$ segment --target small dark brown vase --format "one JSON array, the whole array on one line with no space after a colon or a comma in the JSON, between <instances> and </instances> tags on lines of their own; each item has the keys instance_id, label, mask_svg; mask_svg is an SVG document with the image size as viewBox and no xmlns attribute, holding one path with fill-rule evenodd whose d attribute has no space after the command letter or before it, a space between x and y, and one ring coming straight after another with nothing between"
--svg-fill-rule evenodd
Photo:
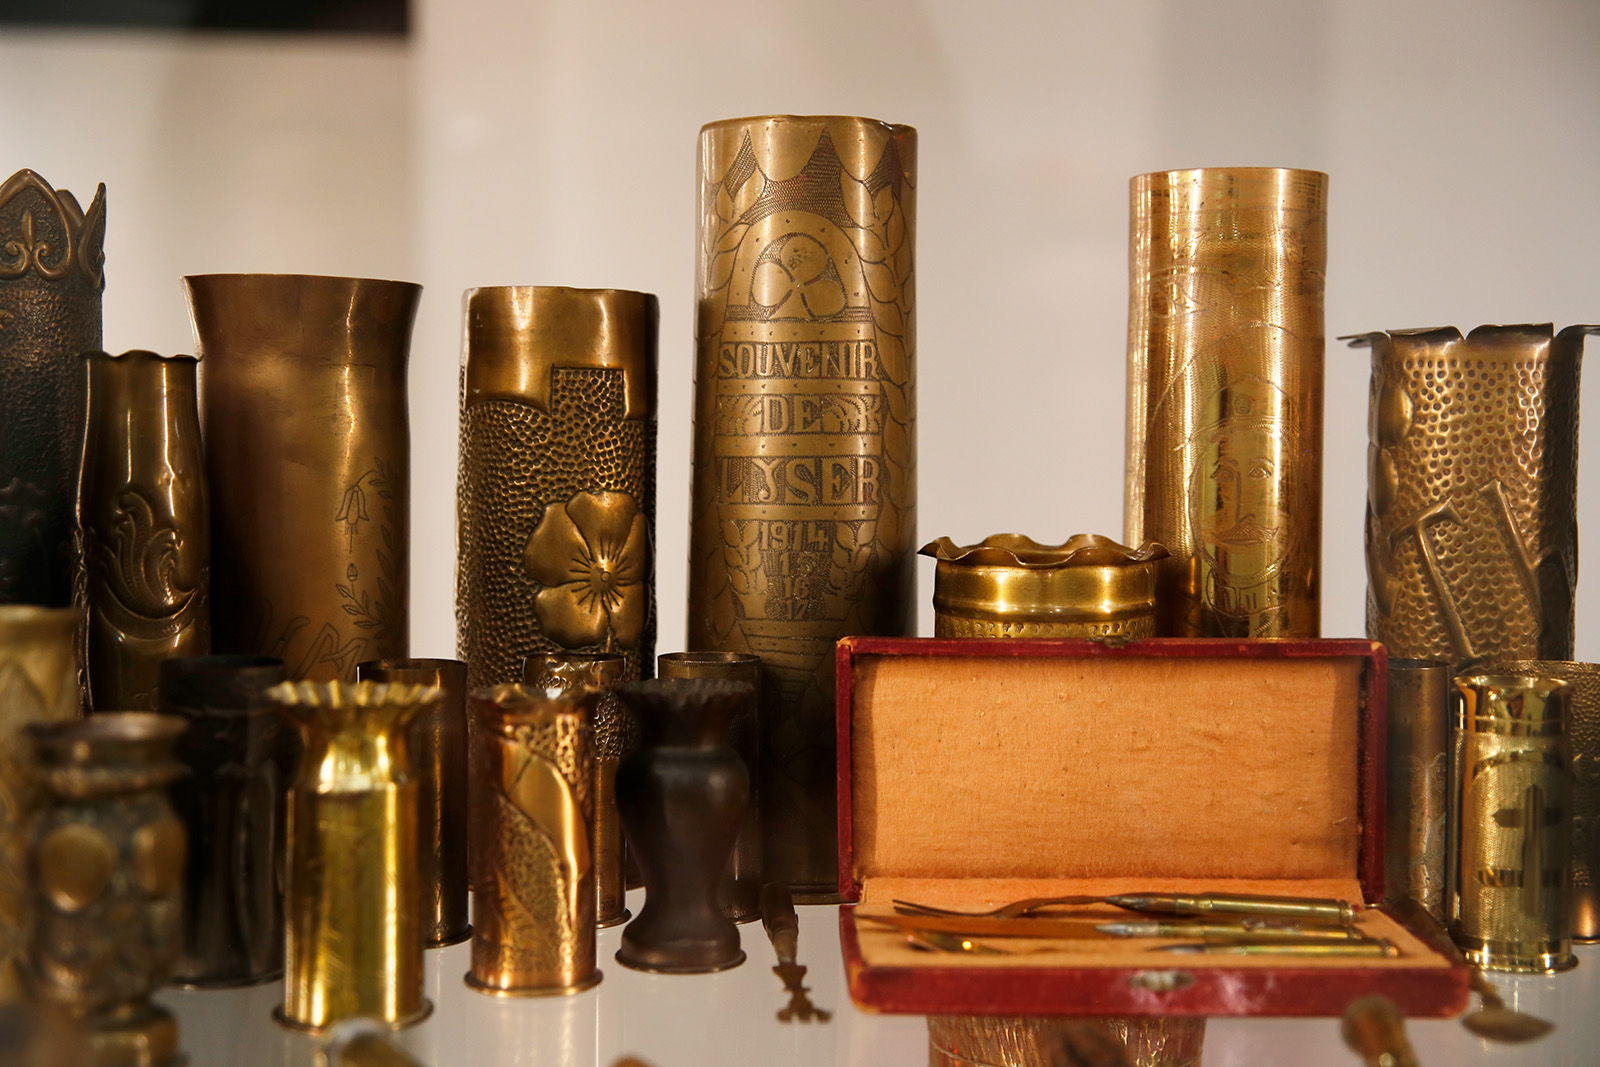
<instances>
[{"instance_id":1,"label":"small dark brown vase","mask_svg":"<svg viewBox=\"0 0 1600 1067\"><path fill-rule=\"evenodd\" d=\"M623 930L617 962L634 969L663 973L707 973L737 966L744 961L737 925L721 912L717 892L743 819L750 792L749 771L727 740L733 712L754 696L749 683L709 679L645 681L620 685L615 691L640 722L643 745L621 763L617 777L617 799L631 854L637 858L646 885L646 901L638 916Z\"/></svg>"}]
</instances>

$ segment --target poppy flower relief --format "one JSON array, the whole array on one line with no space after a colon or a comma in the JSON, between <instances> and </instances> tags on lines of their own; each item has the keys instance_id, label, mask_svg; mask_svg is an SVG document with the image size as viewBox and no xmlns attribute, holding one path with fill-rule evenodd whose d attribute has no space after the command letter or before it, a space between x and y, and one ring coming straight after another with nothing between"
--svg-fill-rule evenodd
<instances>
[{"instance_id":1,"label":"poppy flower relief","mask_svg":"<svg viewBox=\"0 0 1600 1067\"><path fill-rule=\"evenodd\" d=\"M564 503L550 503L530 537L523 557L528 573L543 586L535 596L535 613L544 634L566 649L603 645L608 651L634 646L641 638L648 608L648 594L644 582L649 564L649 536L646 520L633 496L622 491L580 492Z\"/></svg>"}]
</instances>

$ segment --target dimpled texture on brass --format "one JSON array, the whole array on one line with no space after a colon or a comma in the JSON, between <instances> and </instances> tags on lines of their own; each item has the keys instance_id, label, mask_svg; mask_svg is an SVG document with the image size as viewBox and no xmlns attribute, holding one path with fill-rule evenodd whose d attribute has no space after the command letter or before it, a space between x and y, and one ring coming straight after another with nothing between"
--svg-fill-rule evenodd
<instances>
[{"instance_id":1,"label":"dimpled texture on brass","mask_svg":"<svg viewBox=\"0 0 1600 1067\"><path fill-rule=\"evenodd\" d=\"M85 418L86 392L80 353L101 348L101 300L104 284L105 186L100 185L86 213L70 192L55 189L35 172L24 168L0 185L0 397L4 397L4 417L0 419L0 602L62 606L72 602L75 557L73 541L79 455Z\"/></svg>"},{"instance_id":2,"label":"dimpled texture on brass","mask_svg":"<svg viewBox=\"0 0 1600 1067\"><path fill-rule=\"evenodd\" d=\"M210 541L206 478L197 403L196 358L134 350L119 355L87 352L88 407L78 499L79 536L84 568L88 710L153 710L159 706L159 664L167 658L206 655L210 644L209 587Z\"/></svg>"},{"instance_id":3,"label":"dimpled texture on brass","mask_svg":"<svg viewBox=\"0 0 1600 1067\"><path fill-rule=\"evenodd\" d=\"M410 333L421 288L411 283L336 277L243 274L193 276L184 279L203 367L202 401L212 523L212 646L216 652L284 658L290 679L353 681L358 662L408 654L410 455L406 369Z\"/></svg>"},{"instance_id":4,"label":"dimpled texture on brass","mask_svg":"<svg viewBox=\"0 0 1600 1067\"><path fill-rule=\"evenodd\" d=\"M1386 643L1392 655L1463 662L1511 659L1570 659L1573 653L1574 593L1577 575L1576 484L1580 362L1585 336L1597 327L1540 325L1480 326L1464 337L1454 328L1379 332L1350 338L1351 345L1372 347L1366 531L1368 637Z\"/></svg>"},{"instance_id":5,"label":"dimpled texture on brass","mask_svg":"<svg viewBox=\"0 0 1600 1067\"><path fill-rule=\"evenodd\" d=\"M915 246L917 133L912 127L856 117L765 116L712 123L700 131L700 214L693 500L691 514L687 641L690 650L748 652L762 657L760 786L766 877L792 886L800 899L828 898L837 892L834 646L846 634L909 634L914 623L915 479Z\"/></svg>"},{"instance_id":6,"label":"dimpled texture on brass","mask_svg":"<svg viewBox=\"0 0 1600 1067\"><path fill-rule=\"evenodd\" d=\"M1232 637L1317 637L1320 629L1320 565L1327 176L1318 172L1269 168L1211 168L1143 174L1132 179L1125 543L1159 542L1172 554L1159 568L1157 632L1163 636Z\"/></svg>"}]
</instances>

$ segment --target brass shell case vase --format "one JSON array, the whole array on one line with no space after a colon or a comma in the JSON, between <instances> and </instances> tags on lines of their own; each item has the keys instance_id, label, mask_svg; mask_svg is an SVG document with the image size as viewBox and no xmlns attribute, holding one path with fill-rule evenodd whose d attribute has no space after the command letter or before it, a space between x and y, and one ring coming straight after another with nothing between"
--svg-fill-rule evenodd
<instances>
[{"instance_id":1,"label":"brass shell case vase","mask_svg":"<svg viewBox=\"0 0 1600 1067\"><path fill-rule=\"evenodd\" d=\"M570 689L587 685L599 691L591 718L594 737L595 769L594 775L593 858L597 896L597 925L603 928L621 924L631 917L626 905L624 864L625 840L615 797L615 775L621 760L638 745L638 727L631 712L622 704L612 690L627 677L627 660L619 653L536 652L525 656L523 683L536 689Z\"/></svg>"},{"instance_id":2,"label":"brass shell case vase","mask_svg":"<svg viewBox=\"0 0 1600 1067\"><path fill-rule=\"evenodd\" d=\"M1449 660L1458 664L1516 659L1570 660L1573 653L1574 594L1577 574L1577 435L1579 374L1584 338L1598 327L1539 325L1479 326L1464 337L1454 328L1378 332L1350 338L1352 345L1372 347L1366 533L1368 583L1367 634L1398 656Z\"/></svg>"},{"instance_id":3,"label":"brass shell case vase","mask_svg":"<svg viewBox=\"0 0 1600 1067\"><path fill-rule=\"evenodd\" d=\"M206 474L199 419L195 357L134 350L119 354L87 352L88 405L78 497L78 527L85 574L87 623L85 637L89 710L154 710L158 705L160 661L168 658L206 655L210 641L209 571L210 545Z\"/></svg>"},{"instance_id":4,"label":"brass shell case vase","mask_svg":"<svg viewBox=\"0 0 1600 1067\"><path fill-rule=\"evenodd\" d=\"M655 633L653 553L655 511L657 299L639 292L548 287L488 287L466 291L458 491L457 641L473 687L521 681L525 653L540 651L616 652L625 656L629 679L647 672L653 654Z\"/></svg>"},{"instance_id":5,"label":"brass shell case vase","mask_svg":"<svg viewBox=\"0 0 1600 1067\"><path fill-rule=\"evenodd\" d=\"M560 995L580 992L601 982L596 963L596 894L593 855L594 741L591 717L600 692L591 688L548 689L509 684L470 692L469 711L473 718L470 788L477 794L473 809L474 922L470 971L464 978L470 988L492 995Z\"/></svg>"},{"instance_id":6,"label":"brass shell case vase","mask_svg":"<svg viewBox=\"0 0 1600 1067\"><path fill-rule=\"evenodd\" d=\"M1207 168L1144 174L1131 180L1129 363L1124 541L1131 545L1156 540L1172 554L1159 568L1159 636L1271 638L1318 636L1320 629L1320 565L1327 176L1318 172L1270 168Z\"/></svg>"},{"instance_id":7,"label":"brass shell case vase","mask_svg":"<svg viewBox=\"0 0 1600 1067\"><path fill-rule=\"evenodd\" d=\"M1440 660L1389 659L1387 677L1387 785L1385 815L1385 899L1393 903L1410 898L1442 922L1445 917L1445 858L1447 834L1447 803L1453 666Z\"/></svg>"},{"instance_id":8,"label":"brass shell case vase","mask_svg":"<svg viewBox=\"0 0 1600 1067\"><path fill-rule=\"evenodd\" d=\"M283 969L284 917L280 881L287 820L287 788L296 773L301 747L299 733L266 691L286 679L283 661L271 657L201 656L165 660L160 666L162 712L188 722L175 750L188 772L171 787L174 805L187 833L182 947L172 973L174 983L201 988L251 985L279 977Z\"/></svg>"},{"instance_id":9,"label":"brass shell case vase","mask_svg":"<svg viewBox=\"0 0 1600 1067\"><path fill-rule=\"evenodd\" d=\"M424 947L435 948L458 943L470 936L467 872L468 864L466 664L452 659L391 659L358 664L358 681L438 687L441 696L433 708L413 720L408 741L410 757L419 792L418 853Z\"/></svg>"},{"instance_id":10,"label":"brass shell case vase","mask_svg":"<svg viewBox=\"0 0 1600 1067\"><path fill-rule=\"evenodd\" d=\"M1021 534L996 534L973 546L958 546L946 536L926 544L919 553L936 559L934 598L936 637L992 638L996 637L1057 638L1123 641L1155 636L1157 566L1169 555L1161 545L1148 543L1135 550L1100 535L1079 534L1056 546L1042 545Z\"/></svg>"},{"instance_id":11,"label":"brass shell case vase","mask_svg":"<svg viewBox=\"0 0 1600 1067\"><path fill-rule=\"evenodd\" d=\"M274 1018L291 1029L315 1032L350 1016L369 1016L394 1029L420 1022L433 1010L423 991L423 952L417 846L418 792L405 739L412 722L440 699L438 688L404 684L284 682L268 692L300 730L304 748L296 778L289 791L284 897L287 914L283 1003Z\"/></svg>"},{"instance_id":12,"label":"brass shell case vase","mask_svg":"<svg viewBox=\"0 0 1600 1067\"><path fill-rule=\"evenodd\" d=\"M184 770L171 751L184 726L183 719L141 712L112 712L77 721L31 725L28 729L44 798L30 831L29 870L34 915L26 956L28 983L35 998L61 1006L82 1021L90 1035L94 1063L165 1065L177 1062L177 1023L168 1012L151 1004L150 995L165 979L180 947L185 833L168 800L167 787Z\"/></svg>"},{"instance_id":13,"label":"brass shell case vase","mask_svg":"<svg viewBox=\"0 0 1600 1067\"><path fill-rule=\"evenodd\" d=\"M929 1067L1050 1067L1073 1064L1137 1067L1201 1067L1206 1018L1202 1017L1130 1017L1062 1018L1046 1016L933 1016L928 1017Z\"/></svg>"},{"instance_id":14,"label":"brass shell case vase","mask_svg":"<svg viewBox=\"0 0 1600 1067\"><path fill-rule=\"evenodd\" d=\"M101 304L104 281L105 186L100 185L86 212L68 191L55 189L35 172L24 168L0 184L0 396L5 397L6 415L0 422L0 602L63 606L73 600L75 556L73 542L79 461L86 407L85 384L79 354L101 348Z\"/></svg>"},{"instance_id":15,"label":"brass shell case vase","mask_svg":"<svg viewBox=\"0 0 1600 1067\"><path fill-rule=\"evenodd\" d=\"M697 346L687 636L689 650L753 653L763 659L760 778L766 878L790 885L799 900L837 899L834 645L843 635L905 635L913 630L916 481L914 316L917 135L912 127L856 117L765 116L711 123L700 132Z\"/></svg>"},{"instance_id":16,"label":"brass shell case vase","mask_svg":"<svg viewBox=\"0 0 1600 1067\"><path fill-rule=\"evenodd\" d=\"M354 681L356 665L367 659L407 656L410 466L406 367L410 332L421 287L410 283L353 278L242 274L187 277L185 283L203 368L202 392L212 523L213 598L212 647L219 653L282 657L292 679Z\"/></svg>"}]
</instances>

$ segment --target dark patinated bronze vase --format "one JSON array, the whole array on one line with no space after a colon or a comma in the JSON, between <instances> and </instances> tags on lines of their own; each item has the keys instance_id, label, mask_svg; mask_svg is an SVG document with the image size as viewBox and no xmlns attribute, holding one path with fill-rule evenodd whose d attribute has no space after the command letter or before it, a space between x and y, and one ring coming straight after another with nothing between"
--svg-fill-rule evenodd
<instances>
[{"instance_id":1,"label":"dark patinated bronze vase","mask_svg":"<svg viewBox=\"0 0 1600 1067\"><path fill-rule=\"evenodd\" d=\"M196 387L196 358L133 350L120 355L87 352L88 406L78 498L78 519L85 578L88 710L153 710L158 706L159 666L165 658L205 655L209 650L209 519Z\"/></svg>"},{"instance_id":2,"label":"dark patinated bronze vase","mask_svg":"<svg viewBox=\"0 0 1600 1067\"><path fill-rule=\"evenodd\" d=\"M184 279L203 365L202 390L213 538L213 648L219 653L279 656L293 679L353 681L358 662L408 653L408 598L410 453L406 370L409 336L421 287L403 282L296 275L205 275Z\"/></svg>"},{"instance_id":3,"label":"dark patinated bronze vase","mask_svg":"<svg viewBox=\"0 0 1600 1067\"><path fill-rule=\"evenodd\" d=\"M105 186L100 186L86 213L70 192L55 189L32 170L20 170L0 185L0 392L6 410L0 420L0 602L62 606L72 602L74 561L73 539L79 455L85 416L85 383L79 355L101 347L101 300L104 283Z\"/></svg>"}]
</instances>

